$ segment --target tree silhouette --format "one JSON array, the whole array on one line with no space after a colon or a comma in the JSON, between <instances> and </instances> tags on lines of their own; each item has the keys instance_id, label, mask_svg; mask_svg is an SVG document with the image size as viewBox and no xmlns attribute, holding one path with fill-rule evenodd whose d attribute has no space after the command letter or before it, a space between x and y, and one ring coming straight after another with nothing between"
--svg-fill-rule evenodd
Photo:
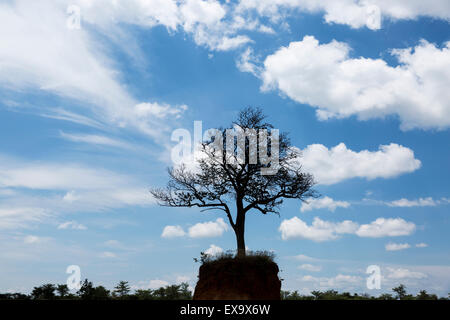
<instances>
[{"instance_id":1,"label":"tree silhouette","mask_svg":"<svg viewBox=\"0 0 450 320\"><path fill-rule=\"evenodd\" d=\"M102 286L94 287L92 282L88 281L88 279L85 279L77 293L80 298L84 300L104 300L109 298L110 297L109 292L106 288Z\"/></svg>"},{"instance_id":2,"label":"tree silhouette","mask_svg":"<svg viewBox=\"0 0 450 320\"><path fill-rule=\"evenodd\" d=\"M259 108L246 108L241 111L236 119L228 129L239 133L243 133L244 139L239 142L239 138L227 139L227 129L221 129L205 141L200 144L196 161L197 169L188 169L186 165L169 168L169 174L170 178L166 188L159 188L151 190L152 195L158 200L160 205L172 207L198 207L204 210L220 210L226 213L227 218L235 233L238 252L238 256L245 256L245 220L247 212L255 210L263 214L272 213L280 214L278 210L284 199L303 199L317 195L312 189L314 183L312 175L302 172L297 160L299 156L299 151L291 146L290 141L286 134L279 134L270 123L265 122L265 116ZM275 139L278 134L278 146Z\"/></svg>"},{"instance_id":3,"label":"tree silhouette","mask_svg":"<svg viewBox=\"0 0 450 320\"><path fill-rule=\"evenodd\" d=\"M129 286L127 281L120 281L116 287L115 288L114 293L118 295L119 297L123 298L127 296L130 292L130 286Z\"/></svg>"},{"instance_id":4,"label":"tree silhouette","mask_svg":"<svg viewBox=\"0 0 450 320\"><path fill-rule=\"evenodd\" d=\"M67 285L65 284L61 284L63 285L57 285L56 290L57 291L60 298L64 298L65 297L69 294L69 289Z\"/></svg>"},{"instance_id":5,"label":"tree silhouette","mask_svg":"<svg viewBox=\"0 0 450 320\"><path fill-rule=\"evenodd\" d=\"M402 284L399 285L399 286L392 289L397 295L397 299L402 300L404 300L407 294L406 291L406 287Z\"/></svg>"},{"instance_id":6,"label":"tree silhouette","mask_svg":"<svg viewBox=\"0 0 450 320\"><path fill-rule=\"evenodd\" d=\"M34 300L35 299L43 299L48 300L55 299L55 294L54 294L56 287L52 284L45 284L43 285L38 287L34 287L34 288L31 294Z\"/></svg>"}]
</instances>

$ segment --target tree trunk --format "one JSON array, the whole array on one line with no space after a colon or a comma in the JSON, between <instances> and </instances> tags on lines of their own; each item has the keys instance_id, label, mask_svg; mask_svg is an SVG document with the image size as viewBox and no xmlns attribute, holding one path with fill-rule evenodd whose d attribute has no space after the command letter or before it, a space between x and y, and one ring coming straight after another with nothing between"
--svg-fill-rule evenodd
<instances>
[{"instance_id":1,"label":"tree trunk","mask_svg":"<svg viewBox=\"0 0 450 320\"><path fill-rule=\"evenodd\" d=\"M242 202L238 202L237 209L237 213L235 227L235 231L237 243L237 256L240 257L245 257L246 253L245 239L244 235L245 231L245 214L243 209Z\"/></svg>"},{"instance_id":2,"label":"tree trunk","mask_svg":"<svg viewBox=\"0 0 450 320\"><path fill-rule=\"evenodd\" d=\"M242 225L242 228L238 228L238 226L235 231L236 235L237 245L237 253L238 257L245 257L246 253L245 243L244 234L244 228Z\"/></svg>"}]
</instances>

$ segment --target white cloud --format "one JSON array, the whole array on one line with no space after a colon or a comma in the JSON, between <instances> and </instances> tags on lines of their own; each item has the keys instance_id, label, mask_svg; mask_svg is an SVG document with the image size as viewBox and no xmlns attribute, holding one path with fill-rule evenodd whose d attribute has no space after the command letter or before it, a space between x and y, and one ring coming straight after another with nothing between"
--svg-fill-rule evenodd
<instances>
[{"instance_id":1,"label":"white cloud","mask_svg":"<svg viewBox=\"0 0 450 320\"><path fill-rule=\"evenodd\" d=\"M189 31L193 29L196 24L205 24L206 26L210 26L216 24L226 15L226 11L224 7L217 1L213 0L201 1L203 0L188 0L180 6L180 11L183 18L183 22L185 30Z\"/></svg>"},{"instance_id":2,"label":"white cloud","mask_svg":"<svg viewBox=\"0 0 450 320\"><path fill-rule=\"evenodd\" d=\"M190 276L182 275L178 275L175 277L171 276L172 280L168 281L160 279L155 279L143 281L140 281L136 284L131 285L131 289L136 290L144 290L153 289L151 290L157 289L168 286L172 284L179 284L183 282L188 282L191 278ZM189 288L192 292L195 288L189 287Z\"/></svg>"},{"instance_id":3,"label":"white cloud","mask_svg":"<svg viewBox=\"0 0 450 320\"><path fill-rule=\"evenodd\" d=\"M339 274L334 277L316 277L309 275L303 276L300 280L302 283L312 285L323 290L330 288L336 290L336 289L347 288L351 287L352 288L355 286L359 286L364 283L365 279L359 276Z\"/></svg>"},{"instance_id":4,"label":"white cloud","mask_svg":"<svg viewBox=\"0 0 450 320\"><path fill-rule=\"evenodd\" d=\"M450 6L447 0L434 0L427 3L420 0L398 1L372 0L368 1L352 0L339 1L331 0L239 0L238 11L256 11L259 15L268 17L276 21L282 19L288 15L298 11L310 13L323 13L325 22L330 23L344 24L354 28L368 27L375 30L382 27L381 20L385 18L394 20L413 19L423 16L446 20L450 20Z\"/></svg>"},{"instance_id":5,"label":"white cloud","mask_svg":"<svg viewBox=\"0 0 450 320\"><path fill-rule=\"evenodd\" d=\"M161 237L166 238L182 237L186 235L186 234L182 227L180 226L172 226L168 225L170 226L165 226L161 235Z\"/></svg>"},{"instance_id":6,"label":"white cloud","mask_svg":"<svg viewBox=\"0 0 450 320\"><path fill-rule=\"evenodd\" d=\"M104 128L103 124L100 122L83 115L74 113L70 111L60 108L48 108L38 112L39 116L47 118L60 120L67 121L79 124L86 126L97 128Z\"/></svg>"},{"instance_id":7,"label":"white cloud","mask_svg":"<svg viewBox=\"0 0 450 320\"><path fill-rule=\"evenodd\" d=\"M195 238L212 237L216 237L221 236L224 232L228 230L228 226L221 217L215 221L211 221L202 223L198 223L191 227L190 227L188 231L189 237Z\"/></svg>"},{"instance_id":8,"label":"white cloud","mask_svg":"<svg viewBox=\"0 0 450 320\"><path fill-rule=\"evenodd\" d=\"M68 191L63 197L63 201L65 201L71 203L72 203L80 199L77 195L75 191Z\"/></svg>"},{"instance_id":9,"label":"white cloud","mask_svg":"<svg viewBox=\"0 0 450 320\"><path fill-rule=\"evenodd\" d=\"M117 258L117 255L115 253L107 251L103 252L99 255L102 258L112 259Z\"/></svg>"},{"instance_id":10,"label":"white cloud","mask_svg":"<svg viewBox=\"0 0 450 320\"><path fill-rule=\"evenodd\" d=\"M69 229L82 230L86 230L87 228L86 226L75 221L69 221L59 224L57 228L60 229Z\"/></svg>"},{"instance_id":11,"label":"white cloud","mask_svg":"<svg viewBox=\"0 0 450 320\"><path fill-rule=\"evenodd\" d=\"M412 234L416 230L416 226L413 222L408 222L401 218L379 218L369 224L364 224L360 226L356 232L357 235L361 237L369 237L373 238L382 237L405 236Z\"/></svg>"},{"instance_id":12,"label":"white cloud","mask_svg":"<svg viewBox=\"0 0 450 320\"><path fill-rule=\"evenodd\" d=\"M392 54L401 64L396 67L390 67L383 59L359 58L349 58L350 48L346 43L334 41L322 45L312 36L305 36L302 41L291 42L288 47L283 47L265 59L262 76L263 82L262 91L278 89L285 95L300 103L309 105L317 108L317 116L321 121L334 117L343 118L355 115L362 120L384 117L390 115L398 115L403 131L415 128L430 129L444 129L450 127L450 108L447 102L450 98L450 92L446 89L450 84L450 41L441 49L423 40L414 48L393 50Z\"/></svg>"},{"instance_id":13,"label":"white cloud","mask_svg":"<svg viewBox=\"0 0 450 320\"><path fill-rule=\"evenodd\" d=\"M302 156L298 158L298 162L306 172L312 173L316 181L320 184L328 185L338 183L347 179L356 178L365 178L370 180L377 178L391 178L405 173L409 173L414 171L421 167L421 161L414 158L414 152L410 149L397 144L382 145L378 151L363 150L358 152L348 149L344 143L340 144L330 149L323 145L319 144L311 144L301 151Z\"/></svg>"},{"instance_id":14,"label":"white cloud","mask_svg":"<svg viewBox=\"0 0 450 320\"><path fill-rule=\"evenodd\" d=\"M441 202L445 203L450 204L450 198L443 197L439 200L441 200Z\"/></svg>"},{"instance_id":15,"label":"white cloud","mask_svg":"<svg viewBox=\"0 0 450 320\"><path fill-rule=\"evenodd\" d=\"M139 103L134 108L134 113L139 117L149 117L149 116L161 119L165 118L169 116L176 118L179 118L183 112L189 108L185 105L173 107L167 104L149 103Z\"/></svg>"},{"instance_id":16,"label":"white cloud","mask_svg":"<svg viewBox=\"0 0 450 320\"><path fill-rule=\"evenodd\" d=\"M295 259L299 261L311 262L315 261L319 260L318 259L311 257L308 256L303 254L299 254L299 255L294 256Z\"/></svg>"},{"instance_id":17,"label":"white cloud","mask_svg":"<svg viewBox=\"0 0 450 320\"><path fill-rule=\"evenodd\" d=\"M97 212L127 206L151 206L154 202L145 185L136 178L100 168L96 168L73 163L64 163L28 162L18 158L7 157L0 155L0 190L15 190L2 196L2 206L0 210L1 219L0 228L20 228L29 226L36 223L49 222L51 217L70 212Z\"/></svg>"},{"instance_id":18,"label":"white cloud","mask_svg":"<svg viewBox=\"0 0 450 320\"><path fill-rule=\"evenodd\" d=\"M65 133L61 131L60 136L64 139L74 142L82 143L86 143L96 145L115 147L126 149L132 149L132 146L126 142L108 137L99 135L83 134L73 134Z\"/></svg>"},{"instance_id":19,"label":"white cloud","mask_svg":"<svg viewBox=\"0 0 450 320\"><path fill-rule=\"evenodd\" d=\"M387 251L398 251L407 249L411 247L408 243L389 243L385 245L386 252Z\"/></svg>"},{"instance_id":20,"label":"white cloud","mask_svg":"<svg viewBox=\"0 0 450 320\"><path fill-rule=\"evenodd\" d=\"M112 189L112 186L119 186L121 181L125 180L125 177L102 169L95 169L74 164L27 163L19 165L2 163L0 158L0 170L2 174L0 177L0 184L7 187L47 190L62 190L73 189L82 190L105 189Z\"/></svg>"},{"instance_id":21,"label":"white cloud","mask_svg":"<svg viewBox=\"0 0 450 320\"><path fill-rule=\"evenodd\" d=\"M34 161L25 161L21 159L0 155L0 188L23 188L33 190L57 190L61 191L70 190L63 197L64 201L73 202L80 200L84 196L88 196L82 192L97 190L110 193L110 196L125 202L141 202L142 191L136 192L143 185L133 177L100 168L96 168L74 163L57 163Z\"/></svg>"},{"instance_id":22,"label":"white cloud","mask_svg":"<svg viewBox=\"0 0 450 320\"><path fill-rule=\"evenodd\" d=\"M389 237L409 235L415 231L416 227L414 223L406 221L400 218L379 218L369 224L365 224L359 225L358 223L348 220L337 222L324 221L317 217L315 217L311 225L296 217L290 219L286 219L281 222L279 229L282 239L285 240L300 238L306 239L318 242L334 240L338 239L342 234L354 234L360 237Z\"/></svg>"},{"instance_id":23,"label":"white cloud","mask_svg":"<svg viewBox=\"0 0 450 320\"><path fill-rule=\"evenodd\" d=\"M12 206L0 207L0 229L13 229L24 228L29 227L45 220L51 217L52 215L49 211L41 208L33 207L19 207L10 205Z\"/></svg>"},{"instance_id":24,"label":"white cloud","mask_svg":"<svg viewBox=\"0 0 450 320\"><path fill-rule=\"evenodd\" d=\"M237 68L242 72L247 72L252 74L257 77L258 77L262 70L261 69L258 65L258 60L254 55L253 49L249 47L241 54L241 55L239 59L236 63Z\"/></svg>"},{"instance_id":25,"label":"white cloud","mask_svg":"<svg viewBox=\"0 0 450 320\"><path fill-rule=\"evenodd\" d=\"M157 289L161 287L164 287L169 285L170 284L166 281L158 279L153 279L155 280L150 280L148 286L149 289Z\"/></svg>"},{"instance_id":26,"label":"white cloud","mask_svg":"<svg viewBox=\"0 0 450 320\"><path fill-rule=\"evenodd\" d=\"M299 269L312 272L318 272L322 270L322 267L317 265L305 264L303 264L298 267L298 269Z\"/></svg>"},{"instance_id":27,"label":"white cloud","mask_svg":"<svg viewBox=\"0 0 450 320\"><path fill-rule=\"evenodd\" d=\"M171 30L175 30L181 21L179 15L179 10L176 0L117 0L113 2L106 0L87 1L85 0L74 0L72 3L80 6L82 11L84 21L97 26L104 30L115 27L118 22L137 25L144 27L153 27L157 25L162 25Z\"/></svg>"},{"instance_id":28,"label":"white cloud","mask_svg":"<svg viewBox=\"0 0 450 320\"><path fill-rule=\"evenodd\" d=\"M283 240L287 240L295 238L303 238L318 242L334 240L338 238L340 234L350 233L354 233L359 226L355 223L348 220L338 223L330 222L319 219L321 218L315 217L311 226L297 217L294 217L288 220L283 220L279 228Z\"/></svg>"},{"instance_id":29,"label":"white cloud","mask_svg":"<svg viewBox=\"0 0 450 320\"><path fill-rule=\"evenodd\" d=\"M428 247L428 244L424 243L419 243L414 246L418 248L423 248Z\"/></svg>"},{"instance_id":30,"label":"white cloud","mask_svg":"<svg viewBox=\"0 0 450 320\"><path fill-rule=\"evenodd\" d=\"M137 112L128 112L133 108L139 111L139 103L121 83L120 78L115 66L89 28L74 30L65 27L68 17L66 12L67 4L63 1L45 1L32 2L20 0L0 4L0 20L9 27L0 29L0 61L2 61L0 76L0 86L16 91L36 89L54 94L80 102L81 107L74 111L69 111L53 110L37 111L44 116L62 119L90 125L104 123L115 126L132 128L154 137L159 135L161 130L165 130L167 126L160 121L161 113L171 115L170 109L179 110L179 106L172 107L164 104L151 103L157 110L151 114L142 115ZM109 20L117 10L123 14L123 19L115 20L116 26L110 24L103 32L112 37L122 34L117 23L133 16L128 10L140 9L146 5L137 5L143 1L125 2L113 4L108 1L99 1L95 3L79 0L83 22L92 23L99 27L96 31L102 32L102 27L114 20ZM161 12L165 1L152 1L152 12ZM78 115L87 111L88 117ZM40 16L35 14L41 12Z\"/></svg>"},{"instance_id":31,"label":"white cloud","mask_svg":"<svg viewBox=\"0 0 450 320\"><path fill-rule=\"evenodd\" d=\"M332 198L325 196L325 197L317 199L312 198L312 199L307 200L307 202L303 202L300 210L303 212L309 211L317 209L321 209L325 208L329 210L334 212L338 207L347 208L350 206L350 203L345 201L337 201L332 199Z\"/></svg>"},{"instance_id":32,"label":"white cloud","mask_svg":"<svg viewBox=\"0 0 450 320\"><path fill-rule=\"evenodd\" d=\"M389 202L387 204L392 207L415 207L420 206L418 207L431 206L436 206L439 202L434 200L430 197L426 197L428 198L420 198L416 200L409 200L405 198Z\"/></svg>"},{"instance_id":33,"label":"white cloud","mask_svg":"<svg viewBox=\"0 0 450 320\"><path fill-rule=\"evenodd\" d=\"M188 0L184 1L166 0L152 0L148 1L136 0L118 0L112 5L110 1L104 0L87 4L82 0L78 0L77 4L81 6L88 22L98 27L106 33L107 31L117 29L117 22L136 25L143 28L149 28L159 25L163 25L173 32L178 30L182 30L192 37L197 45L205 46L211 50L231 50L251 41L247 36L237 34L239 30L248 28L248 22L237 24L234 20L244 19L233 12L228 5L224 5L216 0ZM260 32L268 32L268 28L262 28ZM260 24L256 24L253 29L257 28Z\"/></svg>"},{"instance_id":34,"label":"white cloud","mask_svg":"<svg viewBox=\"0 0 450 320\"><path fill-rule=\"evenodd\" d=\"M217 246L213 244L211 244L209 248L206 251L205 249L205 254L212 256L218 255L224 251L222 248Z\"/></svg>"},{"instance_id":35,"label":"white cloud","mask_svg":"<svg viewBox=\"0 0 450 320\"><path fill-rule=\"evenodd\" d=\"M132 99L112 75L111 69L99 61L109 61L96 50L88 35L84 29L73 31L66 28L66 18L65 7L46 1L35 2L31 3L27 1L14 1L0 6L0 19L9 27L7 31L4 27L0 32L2 43L0 47L0 58L3 62L0 82L17 86L28 87L33 86L59 94L75 98L80 95L90 102L109 105L110 107L117 108L121 105L133 105ZM35 13L42 12L41 16Z\"/></svg>"},{"instance_id":36,"label":"white cloud","mask_svg":"<svg viewBox=\"0 0 450 320\"><path fill-rule=\"evenodd\" d=\"M190 227L186 233L183 228L179 225L175 226L169 225L164 227L161 237L166 238L182 237L187 235L191 238L201 238L216 237L220 236L229 229L228 226L222 218L219 218L215 221L210 221L196 224Z\"/></svg>"},{"instance_id":37,"label":"white cloud","mask_svg":"<svg viewBox=\"0 0 450 320\"><path fill-rule=\"evenodd\" d=\"M29 235L24 237L24 243L27 244L35 244L40 243L46 240L45 238L40 237L32 235Z\"/></svg>"},{"instance_id":38,"label":"white cloud","mask_svg":"<svg viewBox=\"0 0 450 320\"><path fill-rule=\"evenodd\" d=\"M411 271L405 268L397 268L387 267L386 269L388 273L385 278L392 279L418 279L427 278L427 274L420 272Z\"/></svg>"}]
</instances>

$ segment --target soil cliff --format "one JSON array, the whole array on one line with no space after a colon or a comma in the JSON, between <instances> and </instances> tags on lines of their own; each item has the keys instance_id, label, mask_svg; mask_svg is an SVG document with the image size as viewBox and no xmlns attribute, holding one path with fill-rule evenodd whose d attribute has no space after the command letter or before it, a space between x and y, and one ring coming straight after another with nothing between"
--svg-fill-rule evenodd
<instances>
[{"instance_id":1,"label":"soil cliff","mask_svg":"<svg viewBox=\"0 0 450 320\"><path fill-rule=\"evenodd\" d=\"M280 300L280 296L281 282L278 276L279 269L277 264L269 259L252 256L254 257L234 258L224 258L204 263L199 270L199 279L196 286L193 298L195 300Z\"/></svg>"}]
</instances>

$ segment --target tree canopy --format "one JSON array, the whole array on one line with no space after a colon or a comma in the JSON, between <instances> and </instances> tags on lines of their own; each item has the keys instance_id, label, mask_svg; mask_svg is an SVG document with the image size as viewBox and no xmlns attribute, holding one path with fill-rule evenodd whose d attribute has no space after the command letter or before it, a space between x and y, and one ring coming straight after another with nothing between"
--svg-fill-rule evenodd
<instances>
[{"instance_id":1,"label":"tree canopy","mask_svg":"<svg viewBox=\"0 0 450 320\"><path fill-rule=\"evenodd\" d=\"M196 148L195 167L190 169L185 163L168 169L169 181L166 188L158 188L151 190L152 195L158 200L160 205L172 207L198 207L204 210L220 210L226 213L228 220L236 235L238 254L241 256L245 255L245 242L244 238L246 213L252 210L265 214L272 213L278 214L281 205L285 199L294 199L303 200L317 195L313 189L314 181L312 174L303 172L299 163L300 153L297 148L293 148L286 133L281 133L271 124L265 121L266 117L259 108L251 108L242 109L235 121L227 128L214 130L207 132L207 138Z\"/></svg>"}]
</instances>

